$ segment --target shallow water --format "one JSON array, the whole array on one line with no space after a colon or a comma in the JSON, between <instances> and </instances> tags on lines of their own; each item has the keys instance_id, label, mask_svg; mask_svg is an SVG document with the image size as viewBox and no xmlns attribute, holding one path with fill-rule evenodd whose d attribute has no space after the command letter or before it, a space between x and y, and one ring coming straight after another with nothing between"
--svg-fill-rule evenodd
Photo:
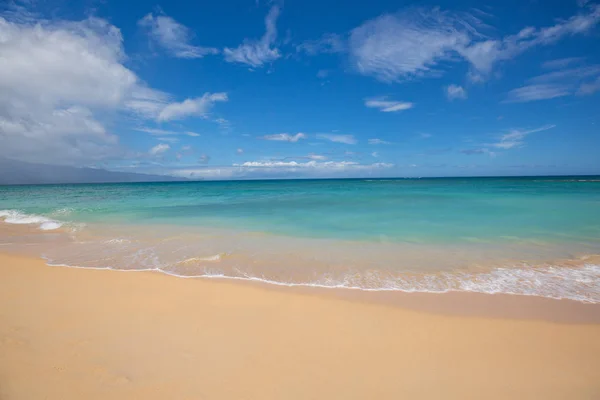
<instances>
[{"instance_id":1,"label":"shallow water","mask_svg":"<svg viewBox=\"0 0 600 400\"><path fill-rule=\"evenodd\" d=\"M495 293L517 293L600 303L600 266L577 258L600 253L600 180L592 177L556 177L551 178L482 178L436 179L203 182L83 185L17 186L0 187L0 219L7 223L34 227L35 231L1 236L0 244L41 254L52 264L98 268L131 269L156 269L178 276L204 276L262 280L278 284L357 288L369 290L443 291L456 290Z\"/></svg>"}]
</instances>

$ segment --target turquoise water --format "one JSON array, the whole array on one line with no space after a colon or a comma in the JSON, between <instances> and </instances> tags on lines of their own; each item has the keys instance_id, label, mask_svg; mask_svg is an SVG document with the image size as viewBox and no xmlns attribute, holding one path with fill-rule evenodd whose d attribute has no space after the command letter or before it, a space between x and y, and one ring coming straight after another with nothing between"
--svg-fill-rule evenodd
<instances>
[{"instance_id":1,"label":"turquoise water","mask_svg":"<svg viewBox=\"0 0 600 400\"><path fill-rule=\"evenodd\" d=\"M547 268L555 260L600 253L600 177L582 177L337 180L247 181L29 186L0 186L0 219L8 223L39 227L43 232L69 231L69 241L39 250L52 262L70 265L130 269L156 269L182 276L219 276L259 279L280 283L296 283L370 288L396 288L398 279L417 281L423 277L414 274L463 274L496 274L500 267L522 272L523 265ZM585 290L600 293L594 270L591 278L586 274Z\"/></svg>"},{"instance_id":2,"label":"turquoise water","mask_svg":"<svg viewBox=\"0 0 600 400\"><path fill-rule=\"evenodd\" d=\"M474 178L467 179L255 181L32 186L0 187L0 208L53 217L68 212L70 220L81 222L182 225L241 229L294 236L342 239L432 242L457 242L478 239L489 241L511 238L536 239L547 241L597 241L600 237L600 180L588 177L562 177L556 178Z\"/></svg>"}]
</instances>

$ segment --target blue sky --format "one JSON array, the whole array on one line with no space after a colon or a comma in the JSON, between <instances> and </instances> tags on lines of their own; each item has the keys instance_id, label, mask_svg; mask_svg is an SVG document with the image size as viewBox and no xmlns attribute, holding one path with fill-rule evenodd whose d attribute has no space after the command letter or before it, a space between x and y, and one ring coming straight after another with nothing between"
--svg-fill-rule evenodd
<instances>
[{"instance_id":1,"label":"blue sky","mask_svg":"<svg viewBox=\"0 0 600 400\"><path fill-rule=\"evenodd\" d=\"M27 161L211 179L306 177L346 177L600 174L600 129L600 5L591 1L431 1L409 2L385 1L351 2L342 7L335 1L253 1L194 2L174 0L164 3L144 1L82 1L28 0L5 3L0 12L0 156Z\"/></svg>"}]
</instances>

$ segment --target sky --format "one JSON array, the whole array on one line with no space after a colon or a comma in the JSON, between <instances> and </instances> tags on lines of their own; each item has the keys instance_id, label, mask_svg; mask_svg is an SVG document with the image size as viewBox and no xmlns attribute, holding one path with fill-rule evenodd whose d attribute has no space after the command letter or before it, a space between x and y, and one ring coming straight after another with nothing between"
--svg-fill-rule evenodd
<instances>
[{"instance_id":1,"label":"sky","mask_svg":"<svg viewBox=\"0 0 600 400\"><path fill-rule=\"evenodd\" d=\"M587 0L427 1L402 2L378 0L347 2L328 0L279 1L235 0L218 2L174 0L168 2L99 0L6 0L0 3L0 157L30 162L166 175L195 179L228 179L600 174L600 4Z\"/></svg>"}]
</instances>

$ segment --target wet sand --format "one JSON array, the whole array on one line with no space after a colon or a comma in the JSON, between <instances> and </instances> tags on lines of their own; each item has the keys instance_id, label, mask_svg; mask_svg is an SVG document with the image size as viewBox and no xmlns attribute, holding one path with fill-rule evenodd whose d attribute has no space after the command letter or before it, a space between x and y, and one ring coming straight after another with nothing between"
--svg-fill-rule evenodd
<instances>
[{"instance_id":1,"label":"wet sand","mask_svg":"<svg viewBox=\"0 0 600 400\"><path fill-rule=\"evenodd\" d=\"M201 279L182 279L151 272L122 272L46 266L40 259L0 254L0 400L23 399L364 399L372 398L447 399L591 399L600 398L600 308L596 305L525 297L459 294L382 296L267 287L248 283Z\"/></svg>"}]
</instances>

